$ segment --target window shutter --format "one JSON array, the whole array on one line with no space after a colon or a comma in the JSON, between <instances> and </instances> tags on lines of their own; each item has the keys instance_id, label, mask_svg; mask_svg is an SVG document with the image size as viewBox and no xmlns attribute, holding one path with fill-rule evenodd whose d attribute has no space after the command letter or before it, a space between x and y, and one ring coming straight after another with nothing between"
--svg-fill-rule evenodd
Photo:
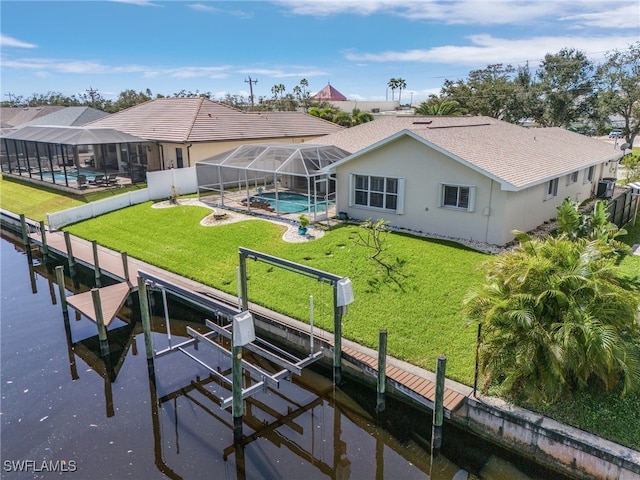
<instances>
[{"instance_id":1,"label":"window shutter","mask_svg":"<svg viewBox=\"0 0 640 480\"><path fill-rule=\"evenodd\" d=\"M353 207L354 205L355 189L355 176L352 172L349 175L349 190L348 195L349 201L348 203L349 207Z\"/></svg>"},{"instance_id":2,"label":"window shutter","mask_svg":"<svg viewBox=\"0 0 640 480\"><path fill-rule=\"evenodd\" d=\"M398 178L397 197L396 214L400 214L400 215L404 213L404 196L405 182L405 178Z\"/></svg>"},{"instance_id":3,"label":"window shutter","mask_svg":"<svg viewBox=\"0 0 640 480\"><path fill-rule=\"evenodd\" d=\"M475 197L476 187L472 186L473 187L469 187L469 193L468 206L467 211L472 212L474 211L475 205Z\"/></svg>"}]
</instances>

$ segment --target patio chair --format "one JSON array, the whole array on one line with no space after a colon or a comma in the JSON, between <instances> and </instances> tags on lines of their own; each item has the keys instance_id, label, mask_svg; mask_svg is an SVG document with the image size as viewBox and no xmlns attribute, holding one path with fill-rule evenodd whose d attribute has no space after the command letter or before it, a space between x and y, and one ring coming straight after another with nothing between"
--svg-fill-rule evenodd
<instances>
[{"instance_id":1,"label":"patio chair","mask_svg":"<svg viewBox=\"0 0 640 480\"><path fill-rule=\"evenodd\" d=\"M117 178L117 174L113 173L115 174L109 174L109 176L108 177L104 179L104 184L107 186L118 183Z\"/></svg>"},{"instance_id":2,"label":"patio chair","mask_svg":"<svg viewBox=\"0 0 640 480\"><path fill-rule=\"evenodd\" d=\"M104 177L106 177L102 174L96 174L93 180L89 180L88 183L91 185L96 185L94 186L101 185L104 183Z\"/></svg>"},{"instance_id":3,"label":"patio chair","mask_svg":"<svg viewBox=\"0 0 640 480\"><path fill-rule=\"evenodd\" d=\"M88 187L88 183L86 175L80 174L77 178L77 184L79 189L83 189Z\"/></svg>"}]
</instances>

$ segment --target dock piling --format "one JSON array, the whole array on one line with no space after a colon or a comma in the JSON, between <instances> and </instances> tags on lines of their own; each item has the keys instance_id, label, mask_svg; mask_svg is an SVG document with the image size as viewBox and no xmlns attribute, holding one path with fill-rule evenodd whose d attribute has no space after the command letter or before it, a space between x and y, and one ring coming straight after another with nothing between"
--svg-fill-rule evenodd
<instances>
[{"instance_id":1,"label":"dock piling","mask_svg":"<svg viewBox=\"0 0 640 480\"><path fill-rule=\"evenodd\" d=\"M102 357L108 357L110 352L109 351L109 346L108 342L107 331L104 321L100 296L98 288L92 288L91 291L95 312L97 325L98 325L98 335L100 344L100 348Z\"/></svg>"},{"instance_id":2,"label":"dock piling","mask_svg":"<svg viewBox=\"0 0 640 480\"><path fill-rule=\"evenodd\" d=\"M67 304L65 287L64 274L64 266L56 266L55 268L56 278L59 290L60 300L61 305L63 314L65 321L69 320L68 306Z\"/></svg>"},{"instance_id":3,"label":"dock piling","mask_svg":"<svg viewBox=\"0 0 640 480\"><path fill-rule=\"evenodd\" d=\"M141 316L142 320L145 342L146 355L148 362L153 360L153 348L151 334L150 312L149 307L147 288L146 282L142 277L138 277L138 292Z\"/></svg>"},{"instance_id":4,"label":"dock piling","mask_svg":"<svg viewBox=\"0 0 640 480\"><path fill-rule=\"evenodd\" d=\"M28 262L30 266L33 265L33 260L31 248L31 241L29 236L29 232L27 227L25 215L24 214L20 214L21 227L23 243L25 250L27 254Z\"/></svg>"},{"instance_id":5,"label":"dock piling","mask_svg":"<svg viewBox=\"0 0 640 480\"><path fill-rule=\"evenodd\" d=\"M385 399L386 385L386 367L387 345L387 329L379 330L378 368L377 379L377 401L376 405L378 413L384 412L386 407Z\"/></svg>"},{"instance_id":6,"label":"dock piling","mask_svg":"<svg viewBox=\"0 0 640 480\"><path fill-rule=\"evenodd\" d=\"M432 440L431 444L432 448L432 454L438 454L441 447L442 441L443 413L443 404L445 384L446 356L444 355L439 355L437 360L436 373L436 387L434 404L432 432Z\"/></svg>"},{"instance_id":7,"label":"dock piling","mask_svg":"<svg viewBox=\"0 0 640 480\"><path fill-rule=\"evenodd\" d=\"M100 275L100 270L98 252L97 240L92 240L92 244L94 260L94 270L95 286L99 288L101 286Z\"/></svg>"},{"instance_id":8,"label":"dock piling","mask_svg":"<svg viewBox=\"0 0 640 480\"><path fill-rule=\"evenodd\" d=\"M39 222L40 227L40 231L42 240L42 252L44 259L45 263L47 263L49 251L46 239L46 229L44 220Z\"/></svg>"},{"instance_id":9,"label":"dock piling","mask_svg":"<svg viewBox=\"0 0 640 480\"><path fill-rule=\"evenodd\" d=\"M75 260L73 254L72 248L72 244L69 232L65 231L63 232L67 253L69 270L70 272L70 276L73 277L75 276Z\"/></svg>"},{"instance_id":10,"label":"dock piling","mask_svg":"<svg viewBox=\"0 0 640 480\"><path fill-rule=\"evenodd\" d=\"M128 282L130 281L129 269L128 268L128 258L127 253L123 251L122 253L121 251L121 256L123 265L123 269L124 277L125 281Z\"/></svg>"}]
</instances>

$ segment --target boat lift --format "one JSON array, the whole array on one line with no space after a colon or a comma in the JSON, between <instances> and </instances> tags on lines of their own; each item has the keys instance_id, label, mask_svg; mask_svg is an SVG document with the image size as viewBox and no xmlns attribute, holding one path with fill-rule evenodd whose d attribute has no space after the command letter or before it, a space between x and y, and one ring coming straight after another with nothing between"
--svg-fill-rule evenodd
<instances>
[{"instance_id":1,"label":"boat lift","mask_svg":"<svg viewBox=\"0 0 640 480\"><path fill-rule=\"evenodd\" d=\"M270 387L278 388L280 380L290 378L292 374L300 375L305 367L321 359L324 354L322 347L317 353L313 351L313 329L310 340L311 350L307 357L300 358L266 341L255 336L254 318L248 308L246 262L247 258L264 262L329 283L334 286L334 323L340 324L344 307L354 299L349 279L341 277L240 247L239 286L239 302L242 308L238 308L197 292L190 290L175 283L142 270L138 270L138 284L147 356L148 361L178 350L206 369L223 383L231 386L232 397L218 398L221 408L225 409L231 406L234 423L234 441L240 441L242 437L243 400ZM209 319L204 322L210 331L202 334L189 326L186 330L190 338L174 345L171 336L171 330L167 304L167 292L200 309L209 312L227 324L219 325ZM168 347L155 353L152 345L147 290L161 291L166 324ZM232 379L184 348L192 345L196 351L201 344L232 358ZM242 359L242 347L282 368L274 374ZM334 343L334 357L340 358L341 350L340 331L338 327ZM245 389L242 384L242 369L247 371L254 383ZM231 340L231 350L214 340L221 337Z\"/></svg>"}]
</instances>

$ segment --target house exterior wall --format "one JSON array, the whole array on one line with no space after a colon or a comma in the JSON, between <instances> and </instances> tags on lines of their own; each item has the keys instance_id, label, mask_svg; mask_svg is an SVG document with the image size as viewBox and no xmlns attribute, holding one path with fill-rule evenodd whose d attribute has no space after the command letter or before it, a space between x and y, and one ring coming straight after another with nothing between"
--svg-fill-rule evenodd
<instances>
[{"instance_id":1,"label":"house exterior wall","mask_svg":"<svg viewBox=\"0 0 640 480\"><path fill-rule=\"evenodd\" d=\"M581 201L586 200L595 189L603 169L599 166L595 166L592 181L584 181L585 169L578 171L576 181L568 180L566 175L558 178L557 195L550 197L546 196L548 182L517 192L503 191L498 183L441 153L409 137L401 137L336 167L337 185L337 211L346 213L351 218L363 220L369 218L386 220L392 226L430 234L503 245L514 239L513 230L529 231L557 216L557 208L566 197ZM351 198L352 174L404 178L403 210L401 214L391 211L355 205ZM442 207L442 184L474 187L475 194L472 211Z\"/></svg>"},{"instance_id":2,"label":"house exterior wall","mask_svg":"<svg viewBox=\"0 0 640 480\"><path fill-rule=\"evenodd\" d=\"M486 208L495 209L496 213L504 208L495 204L505 196L499 194L499 187L490 179L408 137L402 137L337 167L337 204L339 212L346 212L350 218L362 219L371 218L388 220L391 226L437 235L495 243L501 239L494 234L501 227L498 215L486 215ZM379 176L404 178L404 209L403 214L353 205L349 207L350 191L350 174L362 174ZM475 204L472 212L441 207L441 187L443 183L455 185L475 186Z\"/></svg>"},{"instance_id":3,"label":"house exterior wall","mask_svg":"<svg viewBox=\"0 0 640 480\"><path fill-rule=\"evenodd\" d=\"M234 149L242 145L252 144L273 143L312 143L316 136L309 136L305 137L297 137L245 140L192 143L177 143L161 142L162 152L164 160L164 169L170 169L172 165L177 169L177 163L176 148L182 148L183 160L183 167L195 166L196 162L203 160L220 153ZM155 170L162 169L160 162Z\"/></svg>"}]
</instances>

